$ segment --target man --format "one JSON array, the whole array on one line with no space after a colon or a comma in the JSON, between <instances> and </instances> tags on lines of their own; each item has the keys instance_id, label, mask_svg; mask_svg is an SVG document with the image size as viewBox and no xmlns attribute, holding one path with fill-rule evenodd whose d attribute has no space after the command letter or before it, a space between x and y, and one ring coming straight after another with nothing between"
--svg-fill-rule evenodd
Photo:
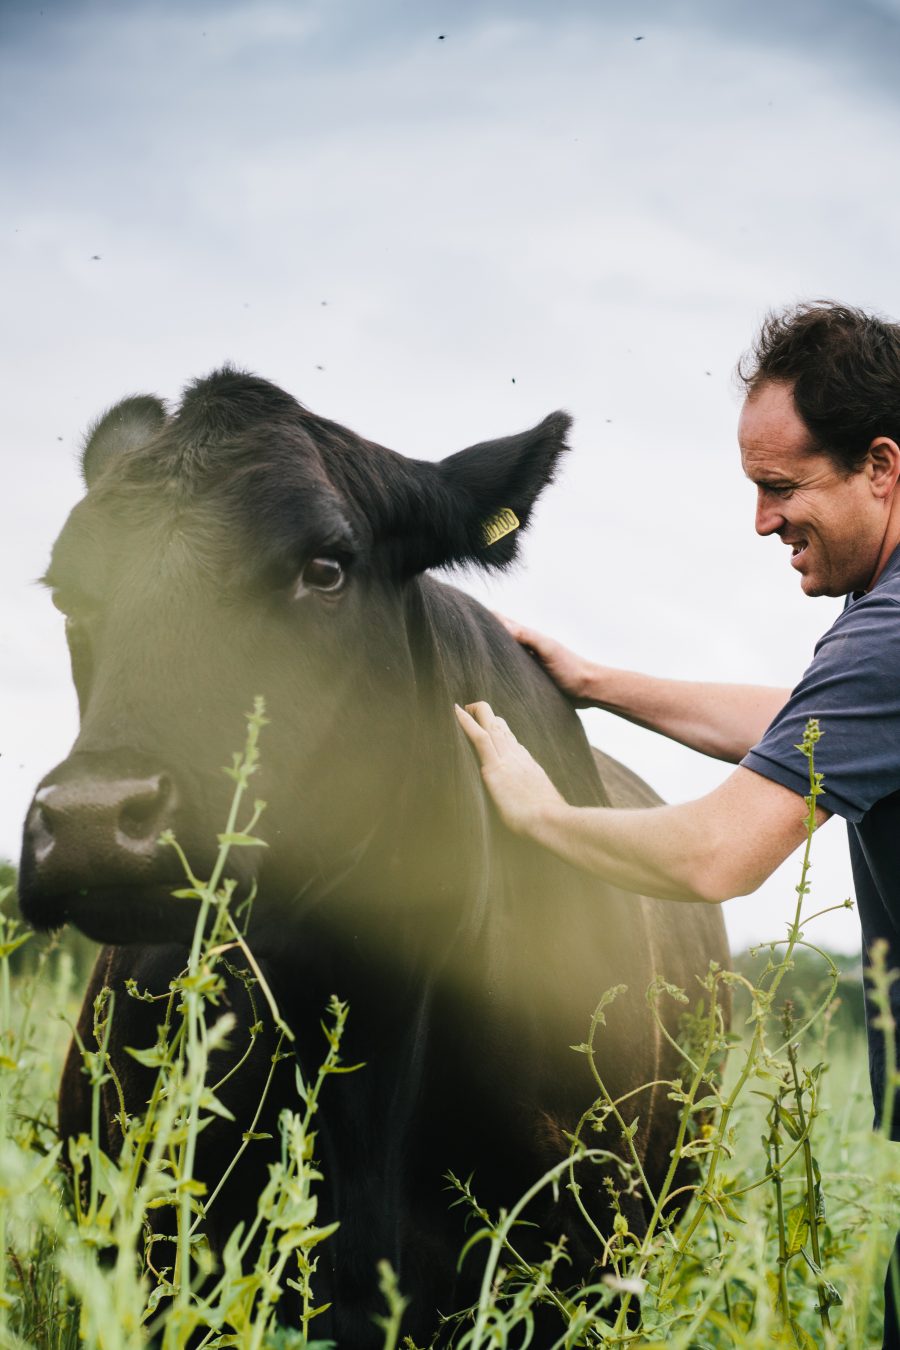
<instances>
[{"instance_id":1,"label":"man","mask_svg":"<svg viewBox=\"0 0 900 1350\"><path fill-rule=\"evenodd\" d=\"M485 784L507 826L626 890L678 901L719 902L754 891L805 837L807 766L796 749L808 718L818 717L824 734L816 749L816 768L825 775L816 823L836 814L846 819L865 952L878 937L888 940L890 967L900 967L900 433L900 326L835 303L803 304L767 318L754 347L737 368L747 394L737 429L743 469L757 488L756 530L784 542L806 595L846 596L843 612L817 645L812 662L794 691L658 679L589 663L543 635L512 623L509 630L541 660L549 674L578 705L601 707L737 767L719 788L694 802L637 811L568 806L505 724L482 702L456 711L479 757ZM877 1121L881 1119L887 1084L882 1038L869 1026L870 1072ZM890 1274L886 1286L885 1346L900 1346ZM900 1025L900 980L892 995L895 1021ZM893 1109L892 1138L900 1138L900 1111Z\"/></svg>"}]
</instances>

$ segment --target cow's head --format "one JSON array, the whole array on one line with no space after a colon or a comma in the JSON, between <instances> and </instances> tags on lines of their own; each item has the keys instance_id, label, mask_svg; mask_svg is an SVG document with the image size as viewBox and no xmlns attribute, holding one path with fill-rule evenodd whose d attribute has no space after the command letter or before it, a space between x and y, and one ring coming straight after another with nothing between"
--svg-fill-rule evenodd
<instances>
[{"instance_id":1,"label":"cow's head","mask_svg":"<svg viewBox=\"0 0 900 1350\"><path fill-rule=\"evenodd\" d=\"M474 446L438 463L408 460L309 413L287 394L256 377L225 369L190 387L173 415L154 397L129 398L106 414L89 434L82 462L87 490L57 540L45 581L64 616L82 722L70 755L41 782L27 817L21 871L22 911L40 929L71 922L101 941L171 940L194 921L189 905L170 898L181 877L176 855L157 841L171 827L201 875L223 827L232 785L221 771L243 737L243 716L257 693L264 696L270 721L256 793L268 801L263 830L269 850L236 850L235 861L260 872L267 890L298 893L335 874L365 846L407 773L421 681L410 620L422 570L467 562L502 568L515 556L519 535L513 516L524 526L564 444L569 419L558 413L521 435Z\"/></svg>"}]
</instances>

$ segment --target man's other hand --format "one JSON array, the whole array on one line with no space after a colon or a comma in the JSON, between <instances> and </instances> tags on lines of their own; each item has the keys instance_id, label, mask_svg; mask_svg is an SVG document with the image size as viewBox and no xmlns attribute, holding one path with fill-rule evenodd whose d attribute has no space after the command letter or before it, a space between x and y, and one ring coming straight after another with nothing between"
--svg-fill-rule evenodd
<instances>
[{"instance_id":1,"label":"man's other hand","mask_svg":"<svg viewBox=\"0 0 900 1350\"><path fill-rule=\"evenodd\" d=\"M519 643L531 651L549 676L572 701L576 707L590 707L592 702L587 693L591 668L590 663L555 640L498 613L496 617Z\"/></svg>"}]
</instances>

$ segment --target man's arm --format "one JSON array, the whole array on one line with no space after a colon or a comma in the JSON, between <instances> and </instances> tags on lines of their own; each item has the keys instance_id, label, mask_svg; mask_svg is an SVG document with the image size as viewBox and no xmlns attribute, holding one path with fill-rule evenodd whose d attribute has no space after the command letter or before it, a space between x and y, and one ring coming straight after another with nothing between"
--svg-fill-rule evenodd
<instances>
[{"instance_id":1,"label":"man's arm","mask_svg":"<svg viewBox=\"0 0 900 1350\"><path fill-rule=\"evenodd\" d=\"M755 744L789 697L790 690L765 687L669 680L604 666L585 660L547 636L507 619L502 620L510 633L522 644L531 649L560 688L580 707L600 707L707 755L736 765Z\"/></svg>"},{"instance_id":2,"label":"man's arm","mask_svg":"<svg viewBox=\"0 0 900 1350\"><path fill-rule=\"evenodd\" d=\"M517 833L532 838L572 864L595 873L623 889L664 899L715 903L754 891L806 837L807 806L802 796L745 768L738 768L723 785L706 796L685 804L626 810L570 807L507 726L484 702L457 711L460 724L479 755L484 782L506 824ZM817 824L824 823L830 813L817 809Z\"/></svg>"},{"instance_id":3,"label":"man's arm","mask_svg":"<svg viewBox=\"0 0 900 1350\"><path fill-rule=\"evenodd\" d=\"M594 665L590 684L590 704L607 710L711 757L736 765L760 739L768 726L787 701L790 691L786 689L720 683L679 681Z\"/></svg>"}]
</instances>

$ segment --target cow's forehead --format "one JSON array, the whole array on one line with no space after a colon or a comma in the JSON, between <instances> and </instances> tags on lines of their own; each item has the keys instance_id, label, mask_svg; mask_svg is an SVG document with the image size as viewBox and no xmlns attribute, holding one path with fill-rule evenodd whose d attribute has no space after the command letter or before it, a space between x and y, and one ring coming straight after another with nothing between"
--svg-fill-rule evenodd
<instances>
[{"instance_id":1,"label":"cow's forehead","mask_svg":"<svg viewBox=\"0 0 900 1350\"><path fill-rule=\"evenodd\" d=\"M127 574L132 584L141 577L142 572L160 574L161 567L169 565L176 513L164 500L157 500L153 507L144 499L114 500L112 496L90 491L72 511L53 547L50 563L44 579L74 605L92 607L102 604L118 587Z\"/></svg>"},{"instance_id":2,"label":"cow's forehead","mask_svg":"<svg viewBox=\"0 0 900 1350\"><path fill-rule=\"evenodd\" d=\"M130 465L127 474L110 474L73 509L54 547L45 580L78 598L99 603L113 591L127 586L136 592L178 581L205 584L222 593L241 593L287 582L308 557L324 552L355 554L360 550L363 532L349 520L344 501L322 475L302 473L302 464L268 460L244 464L242 473L222 477L208 471L200 481L166 473L164 461L150 474L146 466Z\"/></svg>"},{"instance_id":3,"label":"cow's forehead","mask_svg":"<svg viewBox=\"0 0 900 1350\"><path fill-rule=\"evenodd\" d=\"M92 600L102 594L108 584L110 569L116 550L116 538L122 531L124 523L120 516L112 516L105 522L101 513L97 512L92 494L88 494L72 510L53 546L49 565L44 576L45 583L64 592L75 600Z\"/></svg>"}]
</instances>

